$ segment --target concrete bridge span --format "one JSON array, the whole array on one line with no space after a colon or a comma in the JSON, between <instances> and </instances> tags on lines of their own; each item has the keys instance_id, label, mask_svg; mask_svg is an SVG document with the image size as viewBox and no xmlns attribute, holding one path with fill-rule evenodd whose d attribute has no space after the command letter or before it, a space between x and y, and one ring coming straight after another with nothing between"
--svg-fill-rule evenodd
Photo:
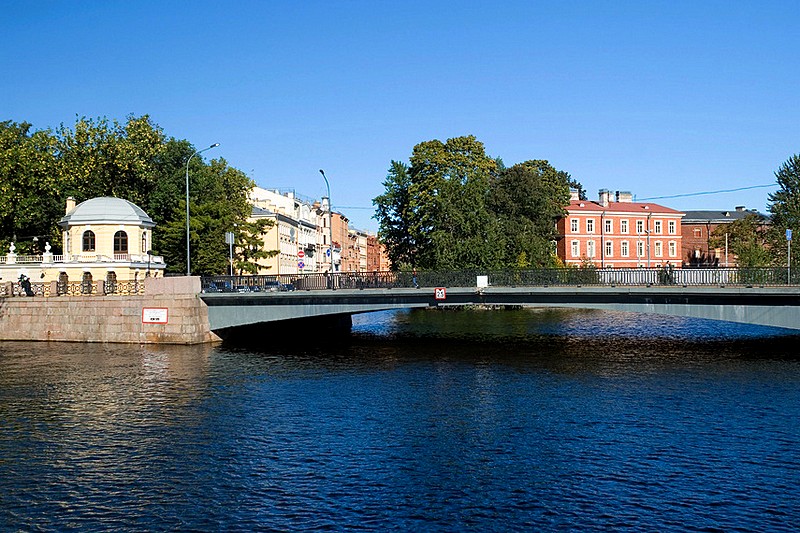
<instances>
[{"instance_id":1,"label":"concrete bridge span","mask_svg":"<svg viewBox=\"0 0 800 533\"><path fill-rule=\"evenodd\" d=\"M342 316L383 310L472 305L508 305L534 307L561 307L649 313L728 321L800 330L800 287L651 286L529 287L490 287L480 288L473 287L421 288L355 289L236 293L203 293L199 296L207 305L211 331L219 332L243 326L305 318Z\"/></svg>"}]
</instances>

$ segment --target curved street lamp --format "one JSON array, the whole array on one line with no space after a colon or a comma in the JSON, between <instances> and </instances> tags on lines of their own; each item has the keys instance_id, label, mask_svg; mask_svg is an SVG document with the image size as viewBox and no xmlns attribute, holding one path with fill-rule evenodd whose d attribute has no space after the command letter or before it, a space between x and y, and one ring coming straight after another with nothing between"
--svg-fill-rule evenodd
<instances>
[{"instance_id":1,"label":"curved street lamp","mask_svg":"<svg viewBox=\"0 0 800 533\"><path fill-rule=\"evenodd\" d=\"M191 276L190 259L190 227L189 222L190 218L189 205L189 163L192 158L208 150L219 146L219 143L215 143L206 148L195 152L187 159L186 167L185 184L186 206L186 242L187 276Z\"/></svg>"},{"instance_id":2,"label":"curved street lamp","mask_svg":"<svg viewBox=\"0 0 800 533\"><path fill-rule=\"evenodd\" d=\"M329 237L330 273L333 274L334 270L333 242L332 219L332 207L330 191L329 183L323 169L320 169L319 171L324 179L326 184L327 191L329 204L328 206L329 210L328 216L329 220Z\"/></svg>"}]
</instances>

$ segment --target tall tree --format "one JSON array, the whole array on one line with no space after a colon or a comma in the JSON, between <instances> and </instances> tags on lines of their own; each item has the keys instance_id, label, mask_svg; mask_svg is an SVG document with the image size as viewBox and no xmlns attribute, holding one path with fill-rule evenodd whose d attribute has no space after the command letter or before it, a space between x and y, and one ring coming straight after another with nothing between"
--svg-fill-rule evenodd
<instances>
[{"instance_id":1,"label":"tall tree","mask_svg":"<svg viewBox=\"0 0 800 533\"><path fill-rule=\"evenodd\" d=\"M0 247L6 250L13 240L18 253L40 253L45 241L53 242L56 253L60 250L60 233L55 223L64 213L64 201L60 193L61 189L58 154L55 138L49 130L31 132L31 123L0 122ZM34 245L34 237L38 239L38 245Z\"/></svg>"},{"instance_id":2,"label":"tall tree","mask_svg":"<svg viewBox=\"0 0 800 533\"><path fill-rule=\"evenodd\" d=\"M379 220L379 236L382 243L386 246L388 257L394 269L416 268L414 253L416 249L416 244L411 233L410 224L414 205L410 190L411 181L408 171L408 166L402 162L392 161L386 178L383 183L385 193L372 200L376 208L376 213L373 218Z\"/></svg>"},{"instance_id":3,"label":"tall tree","mask_svg":"<svg viewBox=\"0 0 800 533\"><path fill-rule=\"evenodd\" d=\"M513 166L502 171L492 182L489 205L498 220L504 240L504 254L503 261L505 265L528 266L553 266L555 255L552 244L556 239L555 222L565 215L564 207L569 201L569 189L573 182L568 173L557 170L544 160L531 160Z\"/></svg>"},{"instance_id":4,"label":"tall tree","mask_svg":"<svg viewBox=\"0 0 800 533\"><path fill-rule=\"evenodd\" d=\"M443 143L438 140L426 141L415 146L411 157L409 193L414 202L409 227L416 246L414 264L427 269L482 268L497 268L501 254L495 221L486 205L490 177L496 172L497 162L486 154L483 145L473 135L449 139Z\"/></svg>"},{"instance_id":5,"label":"tall tree","mask_svg":"<svg viewBox=\"0 0 800 533\"><path fill-rule=\"evenodd\" d=\"M787 258L787 241L785 237L785 230L790 229L800 234L800 155L795 154L782 164L775 174L780 189L769 195L770 204L768 208L772 217L772 227L769 233L769 240L774 262L778 264L786 264Z\"/></svg>"}]
</instances>

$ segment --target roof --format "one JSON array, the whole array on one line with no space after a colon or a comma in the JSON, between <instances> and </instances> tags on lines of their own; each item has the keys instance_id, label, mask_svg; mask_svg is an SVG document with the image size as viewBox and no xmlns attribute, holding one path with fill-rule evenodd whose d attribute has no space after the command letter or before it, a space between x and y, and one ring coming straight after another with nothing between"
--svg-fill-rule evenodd
<instances>
[{"instance_id":1,"label":"roof","mask_svg":"<svg viewBox=\"0 0 800 533\"><path fill-rule=\"evenodd\" d=\"M654 203L640 202L609 202L607 206L603 206L596 202L573 200L566 208L570 214L585 212L608 212L619 213L642 214L654 213L668 215L683 216L682 212Z\"/></svg>"},{"instance_id":2,"label":"roof","mask_svg":"<svg viewBox=\"0 0 800 533\"><path fill-rule=\"evenodd\" d=\"M769 220L768 216L755 210L698 210L694 211L686 211L686 215L683 220L683 223L729 223L734 221L743 219L749 215L754 215L763 220Z\"/></svg>"},{"instance_id":3,"label":"roof","mask_svg":"<svg viewBox=\"0 0 800 533\"><path fill-rule=\"evenodd\" d=\"M77 225L100 224L119 224L154 227L155 223L140 207L124 199L112 197L97 197L85 201L79 204L59 221L60 226L65 227Z\"/></svg>"}]
</instances>

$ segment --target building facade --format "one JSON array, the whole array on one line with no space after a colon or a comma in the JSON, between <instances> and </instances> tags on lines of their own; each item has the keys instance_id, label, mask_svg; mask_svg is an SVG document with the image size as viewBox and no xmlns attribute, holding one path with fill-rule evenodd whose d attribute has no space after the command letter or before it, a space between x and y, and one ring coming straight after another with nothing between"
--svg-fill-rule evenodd
<instances>
[{"instance_id":1,"label":"building facade","mask_svg":"<svg viewBox=\"0 0 800 533\"><path fill-rule=\"evenodd\" d=\"M557 230L560 237L556 245L557 255L566 266L593 265L601 268L670 267L681 268L682 233L681 222L684 213L653 203L633 202L631 192L617 191L613 196L610 190L602 189L597 202L580 200L574 191L570 203L566 208L567 215L557 222Z\"/></svg>"},{"instance_id":2,"label":"building facade","mask_svg":"<svg viewBox=\"0 0 800 533\"><path fill-rule=\"evenodd\" d=\"M719 210L709 210L687 211L682 221L682 258L686 266L697 267L722 267L735 266L736 258L724 247L711 247L711 234L720 226L730 224L738 220L742 220L749 215L756 215L765 227L769 224L769 217L754 210L748 210L743 206L737 206L733 211Z\"/></svg>"}]
</instances>

